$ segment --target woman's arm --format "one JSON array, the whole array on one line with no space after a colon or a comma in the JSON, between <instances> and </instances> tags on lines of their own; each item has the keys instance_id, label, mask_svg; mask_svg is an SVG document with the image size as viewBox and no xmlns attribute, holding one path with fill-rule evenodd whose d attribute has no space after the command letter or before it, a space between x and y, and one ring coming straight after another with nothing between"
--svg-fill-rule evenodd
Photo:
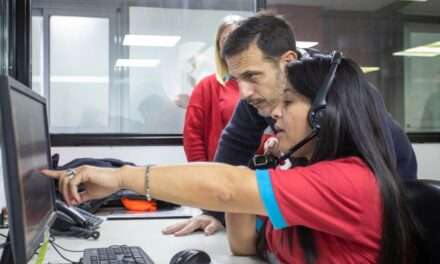
<instances>
[{"instance_id":1,"label":"woman's arm","mask_svg":"<svg viewBox=\"0 0 440 264\"><path fill-rule=\"evenodd\" d=\"M255 215L235 213L226 213L225 216L227 229L227 233L229 244L231 251L234 255L244 256L255 255L256 253L256 242L257 238L256 225L256 217Z\"/></svg>"},{"instance_id":2,"label":"woman's arm","mask_svg":"<svg viewBox=\"0 0 440 264\"><path fill-rule=\"evenodd\" d=\"M187 165L154 166L150 168L148 178L150 195L155 198L175 203L217 211L267 215L259 195L255 172L245 167L239 167L217 163L206 163L198 162ZM126 166L121 169L120 174L122 188L127 188L142 194L146 193L145 186L145 168L141 167L134 167Z\"/></svg>"}]
</instances>

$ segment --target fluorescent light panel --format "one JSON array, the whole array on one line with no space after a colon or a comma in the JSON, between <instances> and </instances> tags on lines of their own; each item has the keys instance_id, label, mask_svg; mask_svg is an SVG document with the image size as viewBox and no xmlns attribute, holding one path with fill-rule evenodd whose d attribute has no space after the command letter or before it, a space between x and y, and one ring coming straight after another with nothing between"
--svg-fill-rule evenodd
<instances>
[{"instance_id":1,"label":"fluorescent light panel","mask_svg":"<svg viewBox=\"0 0 440 264\"><path fill-rule=\"evenodd\" d=\"M435 53L417 52L412 52L408 51L404 50L406 51L394 52L393 55L395 56L399 56L416 57L434 57L440 54Z\"/></svg>"},{"instance_id":2,"label":"fluorescent light panel","mask_svg":"<svg viewBox=\"0 0 440 264\"><path fill-rule=\"evenodd\" d=\"M319 42L307 41L296 41L296 46L299 48L310 48L315 46L319 44Z\"/></svg>"},{"instance_id":3,"label":"fluorescent light panel","mask_svg":"<svg viewBox=\"0 0 440 264\"><path fill-rule=\"evenodd\" d=\"M176 45L177 43L181 38L180 36L172 36L150 35L138 35L128 34L124 36L123 45L126 46L142 46L163 47L172 47Z\"/></svg>"},{"instance_id":4,"label":"fluorescent light panel","mask_svg":"<svg viewBox=\"0 0 440 264\"><path fill-rule=\"evenodd\" d=\"M105 76L51 76L50 78L50 82L55 83L100 83L104 84L109 83L109 78Z\"/></svg>"},{"instance_id":5,"label":"fluorescent light panel","mask_svg":"<svg viewBox=\"0 0 440 264\"><path fill-rule=\"evenodd\" d=\"M365 67L361 67L362 71L366 74L373 72L379 71L380 69L380 67L378 67L372 66L374 67L367 66L363 66Z\"/></svg>"},{"instance_id":6,"label":"fluorescent light panel","mask_svg":"<svg viewBox=\"0 0 440 264\"><path fill-rule=\"evenodd\" d=\"M407 49L402 51L396 52L393 53L394 56L398 56L419 57L433 57L439 55L440 55L440 41L438 41L432 43Z\"/></svg>"},{"instance_id":7,"label":"fluorescent light panel","mask_svg":"<svg viewBox=\"0 0 440 264\"><path fill-rule=\"evenodd\" d=\"M118 67L149 67L147 68L157 67L160 62L160 60L146 59L118 59L116 62L115 66Z\"/></svg>"}]
</instances>

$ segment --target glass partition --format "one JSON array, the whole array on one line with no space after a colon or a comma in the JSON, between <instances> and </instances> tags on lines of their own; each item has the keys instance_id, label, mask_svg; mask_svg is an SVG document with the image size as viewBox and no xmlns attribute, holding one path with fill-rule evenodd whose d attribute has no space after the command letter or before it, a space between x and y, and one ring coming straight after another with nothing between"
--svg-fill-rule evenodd
<instances>
[{"instance_id":1,"label":"glass partition","mask_svg":"<svg viewBox=\"0 0 440 264\"><path fill-rule=\"evenodd\" d=\"M267 8L284 15L294 27L299 46L316 48L326 52L336 49L341 50L345 56L352 58L361 65L369 80L377 86L384 96L389 111L408 133L440 133L440 1L421 1L409 0L405 1L387 0L358 1L344 0L337 1L331 0L318 0L314 1L296 0L267 0Z\"/></svg>"},{"instance_id":2,"label":"glass partition","mask_svg":"<svg viewBox=\"0 0 440 264\"><path fill-rule=\"evenodd\" d=\"M71 134L149 134L154 135L181 134L185 109L180 107L180 98L190 94L194 85L202 78L214 72L214 41L217 28L223 17L232 14L247 16L251 15L256 11L255 0L201 1L197 0L181 1L105 1L99 0L83 1L69 0L51 1L33 0L33 8L41 11L43 17L33 17L33 75L34 87L48 98L50 111L50 130L52 134L64 133ZM49 43L45 43L46 35Z\"/></svg>"},{"instance_id":3,"label":"glass partition","mask_svg":"<svg viewBox=\"0 0 440 264\"><path fill-rule=\"evenodd\" d=\"M422 53L414 53L415 56L406 56L404 60L405 86L405 126L408 131L440 132L440 35L440 24L409 23L405 25L405 49L408 54L410 49L422 51Z\"/></svg>"}]
</instances>

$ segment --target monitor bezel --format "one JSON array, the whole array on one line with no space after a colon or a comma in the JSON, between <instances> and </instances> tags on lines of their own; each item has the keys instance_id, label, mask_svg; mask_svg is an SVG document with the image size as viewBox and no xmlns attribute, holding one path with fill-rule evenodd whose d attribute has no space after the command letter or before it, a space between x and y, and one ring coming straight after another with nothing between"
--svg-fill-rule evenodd
<instances>
[{"instance_id":1,"label":"monitor bezel","mask_svg":"<svg viewBox=\"0 0 440 264\"><path fill-rule=\"evenodd\" d=\"M11 91L13 90L22 94L42 104L44 109L44 120L46 129L45 134L48 143L47 162L49 168L51 167L50 146L50 141L48 127L48 118L45 98L34 92L29 88L10 77L2 75L0 78L0 99L1 117L3 140L3 166L5 191L8 210L9 222L9 234L12 245L12 251L16 263L25 263L33 256L35 252L33 248L38 249L40 244L44 239L44 235L56 218L55 207L55 192L54 183L51 184L52 202L52 211L46 219L46 224L32 239L29 243L29 247L26 247L24 219L23 193L23 189L18 178L10 177L10 175L19 175L19 165L16 157L18 157L15 126L14 121L14 114L11 101ZM4 125L9 123L10 127Z\"/></svg>"}]
</instances>

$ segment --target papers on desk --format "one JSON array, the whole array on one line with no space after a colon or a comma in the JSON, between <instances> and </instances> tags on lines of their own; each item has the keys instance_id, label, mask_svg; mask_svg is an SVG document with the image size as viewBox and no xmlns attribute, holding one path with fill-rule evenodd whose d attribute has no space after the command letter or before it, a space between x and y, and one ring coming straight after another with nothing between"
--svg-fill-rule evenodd
<instances>
[{"instance_id":1,"label":"papers on desk","mask_svg":"<svg viewBox=\"0 0 440 264\"><path fill-rule=\"evenodd\" d=\"M121 208L109 208L109 210L105 210L101 215L106 217L107 220L121 220L144 219L167 219L190 218L202 214L201 209L183 206L175 209L169 210L161 210L154 212L141 212L129 211L125 209Z\"/></svg>"}]
</instances>

